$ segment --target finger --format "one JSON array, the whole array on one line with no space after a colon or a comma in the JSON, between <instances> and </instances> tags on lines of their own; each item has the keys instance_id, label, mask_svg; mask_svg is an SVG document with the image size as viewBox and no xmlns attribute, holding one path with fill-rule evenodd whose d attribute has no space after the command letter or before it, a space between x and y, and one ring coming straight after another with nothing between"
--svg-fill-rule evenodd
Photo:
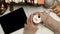
<instances>
[{"instance_id":1,"label":"finger","mask_svg":"<svg viewBox=\"0 0 60 34\"><path fill-rule=\"evenodd\" d=\"M35 15L37 14L40 15L40 12L36 12L32 14Z\"/></svg>"},{"instance_id":2,"label":"finger","mask_svg":"<svg viewBox=\"0 0 60 34\"><path fill-rule=\"evenodd\" d=\"M31 14L29 18L27 20L27 24L31 24L32 22L33 14Z\"/></svg>"},{"instance_id":3,"label":"finger","mask_svg":"<svg viewBox=\"0 0 60 34\"><path fill-rule=\"evenodd\" d=\"M30 28L33 27L31 28L35 27L32 25L34 25L32 19L33 19L33 15L30 15L29 19L27 19L27 24Z\"/></svg>"},{"instance_id":4,"label":"finger","mask_svg":"<svg viewBox=\"0 0 60 34\"><path fill-rule=\"evenodd\" d=\"M33 25L33 15L34 17L33 13L32 16L31 14L29 20L30 18L29 22L31 22L29 24Z\"/></svg>"},{"instance_id":5,"label":"finger","mask_svg":"<svg viewBox=\"0 0 60 34\"><path fill-rule=\"evenodd\" d=\"M28 25L26 24L24 24L24 29L27 29Z\"/></svg>"},{"instance_id":6,"label":"finger","mask_svg":"<svg viewBox=\"0 0 60 34\"><path fill-rule=\"evenodd\" d=\"M42 17L46 18L48 16L45 12L41 12L40 15L42 19Z\"/></svg>"},{"instance_id":7,"label":"finger","mask_svg":"<svg viewBox=\"0 0 60 34\"><path fill-rule=\"evenodd\" d=\"M33 23L32 20L33 16L32 15L32 13L29 18L27 20L27 24L30 25Z\"/></svg>"},{"instance_id":8,"label":"finger","mask_svg":"<svg viewBox=\"0 0 60 34\"><path fill-rule=\"evenodd\" d=\"M50 16L46 13L42 12L41 11L40 15L43 22L45 22L47 18L48 17Z\"/></svg>"},{"instance_id":9,"label":"finger","mask_svg":"<svg viewBox=\"0 0 60 34\"><path fill-rule=\"evenodd\" d=\"M24 27L28 25L26 24L24 24Z\"/></svg>"},{"instance_id":10,"label":"finger","mask_svg":"<svg viewBox=\"0 0 60 34\"><path fill-rule=\"evenodd\" d=\"M60 12L56 14L59 16L60 18Z\"/></svg>"},{"instance_id":11,"label":"finger","mask_svg":"<svg viewBox=\"0 0 60 34\"><path fill-rule=\"evenodd\" d=\"M29 18L27 18L27 25L29 22Z\"/></svg>"}]
</instances>

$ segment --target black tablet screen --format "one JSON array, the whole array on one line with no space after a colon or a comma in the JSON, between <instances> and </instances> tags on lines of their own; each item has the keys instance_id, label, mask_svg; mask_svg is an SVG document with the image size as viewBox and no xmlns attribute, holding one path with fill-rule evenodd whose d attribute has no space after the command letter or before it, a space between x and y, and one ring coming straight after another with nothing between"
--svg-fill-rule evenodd
<instances>
[{"instance_id":1,"label":"black tablet screen","mask_svg":"<svg viewBox=\"0 0 60 34\"><path fill-rule=\"evenodd\" d=\"M15 31L24 27L24 23L26 23L26 20L27 18L23 9L24 8L20 8L8 14L1 17L0 18L0 22L5 33L6 34L8 34Z\"/></svg>"}]
</instances>

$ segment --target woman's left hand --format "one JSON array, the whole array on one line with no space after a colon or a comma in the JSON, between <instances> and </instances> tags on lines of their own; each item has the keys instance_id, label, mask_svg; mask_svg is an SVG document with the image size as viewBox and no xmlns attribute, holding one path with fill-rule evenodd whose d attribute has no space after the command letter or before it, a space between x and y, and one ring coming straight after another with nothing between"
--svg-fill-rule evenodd
<instances>
[{"instance_id":1,"label":"woman's left hand","mask_svg":"<svg viewBox=\"0 0 60 34\"><path fill-rule=\"evenodd\" d=\"M38 28L36 27L38 26L33 23L33 16L37 14L41 14L39 12L35 12L37 13L34 13L31 15L30 16L27 20L27 24L25 24L24 30L24 34L35 34Z\"/></svg>"}]
</instances>

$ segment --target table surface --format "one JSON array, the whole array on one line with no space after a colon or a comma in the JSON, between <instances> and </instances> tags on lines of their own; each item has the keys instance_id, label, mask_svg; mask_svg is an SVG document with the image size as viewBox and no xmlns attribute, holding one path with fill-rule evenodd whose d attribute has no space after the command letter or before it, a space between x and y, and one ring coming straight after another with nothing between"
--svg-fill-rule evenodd
<instances>
[{"instance_id":1,"label":"table surface","mask_svg":"<svg viewBox=\"0 0 60 34\"><path fill-rule=\"evenodd\" d=\"M4 34L4 32L1 26L1 23L0 25L0 34Z\"/></svg>"},{"instance_id":2,"label":"table surface","mask_svg":"<svg viewBox=\"0 0 60 34\"><path fill-rule=\"evenodd\" d=\"M39 11L37 12L42 12L48 10L46 9L45 8L41 6L39 7L27 6L15 6L14 9L15 10L21 7L23 7L24 10L27 17L27 18L33 13ZM40 26L38 32L35 34L54 34L52 31L45 27L41 25ZM12 34L23 34L23 32L24 28L20 29L16 31L11 33ZM3 15L0 15L0 17L9 13L10 13L9 8L9 6L7 10ZM60 18L58 18L54 15L52 15L54 18L55 19L58 21L60 20Z\"/></svg>"}]
</instances>

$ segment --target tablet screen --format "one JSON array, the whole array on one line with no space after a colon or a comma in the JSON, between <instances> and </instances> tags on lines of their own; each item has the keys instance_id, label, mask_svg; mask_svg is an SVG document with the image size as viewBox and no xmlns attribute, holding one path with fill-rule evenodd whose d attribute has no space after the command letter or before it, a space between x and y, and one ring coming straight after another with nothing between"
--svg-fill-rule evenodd
<instances>
[{"instance_id":1,"label":"tablet screen","mask_svg":"<svg viewBox=\"0 0 60 34\"><path fill-rule=\"evenodd\" d=\"M23 9L24 8L20 8L8 14L1 17L0 18L0 22L5 33L6 34L8 34L15 31L24 27L24 23L26 23L26 20L27 18Z\"/></svg>"}]
</instances>

